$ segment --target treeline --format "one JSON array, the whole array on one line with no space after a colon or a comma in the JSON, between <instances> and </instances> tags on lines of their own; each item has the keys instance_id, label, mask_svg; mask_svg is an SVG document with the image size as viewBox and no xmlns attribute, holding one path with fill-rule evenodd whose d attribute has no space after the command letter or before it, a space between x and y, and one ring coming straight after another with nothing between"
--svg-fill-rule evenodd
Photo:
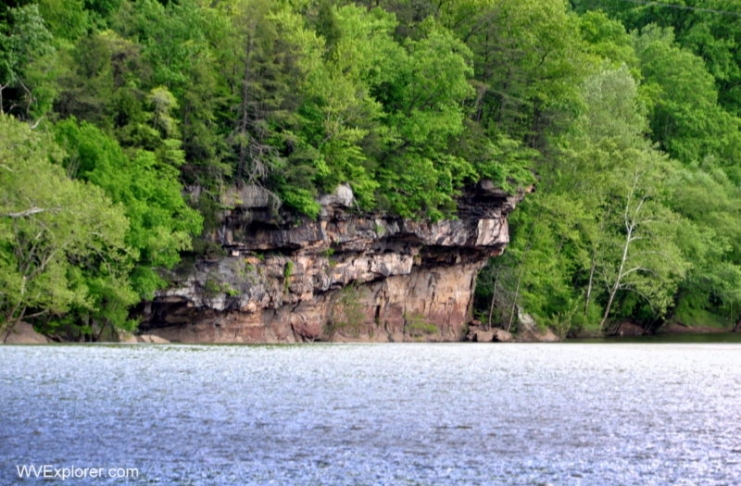
<instances>
[{"instance_id":1,"label":"treeline","mask_svg":"<svg viewBox=\"0 0 741 486\"><path fill-rule=\"evenodd\" d=\"M741 312L738 184L741 180L739 8L719 0L684 9L613 1L511 0L170 0L16 0L0 5L0 309L4 328L24 318L51 332L97 334L106 329L136 326L127 319L129 307L166 284L162 270L174 267L183 251L207 251L205 240L192 238L212 228L226 188L253 184L267 189L277 204L312 217L320 211L314 197L349 183L361 208L435 220L453 213L456 197L465 185L486 178L509 190L535 183L537 189L514 214L512 247L481 274L478 299L481 317L507 326L519 307L565 332L628 318L652 325L672 316L682 320L735 319Z\"/></svg>"},{"instance_id":2,"label":"treeline","mask_svg":"<svg viewBox=\"0 0 741 486\"><path fill-rule=\"evenodd\" d=\"M539 179L536 194L529 196L512 217L513 243L503 258L493 261L481 275L478 299L479 316L484 322L511 326L523 310L566 335L588 330L609 331L620 321L630 320L651 331L668 321L692 325L729 327L741 316L741 99L741 4L732 1L630 2L619 0L574 0L565 28L570 34L570 50L548 50L551 59L563 56L567 65L584 66L570 93L554 111L552 118L566 121L548 132L547 143L533 164ZM560 84L557 76L548 81Z\"/></svg>"}]
</instances>

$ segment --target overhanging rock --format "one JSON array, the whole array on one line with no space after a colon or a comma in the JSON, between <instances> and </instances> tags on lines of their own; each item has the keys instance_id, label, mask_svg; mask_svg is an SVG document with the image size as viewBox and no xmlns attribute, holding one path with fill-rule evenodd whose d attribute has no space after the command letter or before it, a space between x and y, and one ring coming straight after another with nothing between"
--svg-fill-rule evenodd
<instances>
[{"instance_id":1,"label":"overhanging rock","mask_svg":"<svg viewBox=\"0 0 741 486\"><path fill-rule=\"evenodd\" d=\"M477 274L491 256L501 254L509 239L507 216L521 197L509 195L484 183L470 189L459 201L457 219L434 222L406 220L384 215L355 213L351 207L352 199L344 185L339 196L324 198L322 212L318 220L292 219L276 222L274 211L258 207L238 207L223 214L223 226L214 233L214 240L223 244L228 255L212 260L201 260L179 271L173 287L163 292L145 306L143 330L171 341L220 343L291 342L322 340L407 341L413 340L456 341L462 337L463 327L470 317L472 299ZM266 205L272 202L265 196Z\"/></svg>"}]
</instances>

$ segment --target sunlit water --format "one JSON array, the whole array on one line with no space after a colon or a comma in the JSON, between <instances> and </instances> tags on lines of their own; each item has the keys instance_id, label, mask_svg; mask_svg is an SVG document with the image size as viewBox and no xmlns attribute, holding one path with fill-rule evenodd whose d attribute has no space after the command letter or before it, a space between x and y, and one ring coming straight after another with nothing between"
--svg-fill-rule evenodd
<instances>
[{"instance_id":1,"label":"sunlit water","mask_svg":"<svg viewBox=\"0 0 741 486\"><path fill-rule=\"evenodd\" d=\"M553 345L397 344L389 345L229 346L0 346L0 484L17 484L17 465L139 468L137 480L74 480L64 484L252 484L307 485L619 484L623 485L680 484L741 484L741 344L559 344Z\"/></svg>"}]
</instances>

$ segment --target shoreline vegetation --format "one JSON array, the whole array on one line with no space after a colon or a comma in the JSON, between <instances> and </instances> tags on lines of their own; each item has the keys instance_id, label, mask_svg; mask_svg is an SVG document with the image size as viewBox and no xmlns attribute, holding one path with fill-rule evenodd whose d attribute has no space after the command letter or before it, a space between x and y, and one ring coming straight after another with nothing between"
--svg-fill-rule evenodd
<instances>
[{"instance_id":1,"label":"shoreline vegetation","mask_svg":"<svg viewBox=\"0 0 741 486\"><path fill-rule=\"evenodd\" d=\"M199 0L11 0L0 7L0 338L25 321L45 335L69 341L105 341L139 326L136 310L171 285L186 265L225 257L227 244L221 216L246 206L234 195L247 188L264 200L266 215L276 222L289 213L298 221L315 221L322 210L319 198L347 186L354 196L352 212L435 222L454 218L465 189L485 180L507 193L534 187L508 219L511 238L507 250L479 273L471 317L486 326L514 330L527 325L521 315L562 337L635 332L626 322L648 333L687 325L736 328L741 316L741 49L741 7L721 0L686 0L680 10L669 0L643 3L618 0L225 0L214 2ZM230 292L215 280L209 290Z\"/></svg>"}]
</instances>

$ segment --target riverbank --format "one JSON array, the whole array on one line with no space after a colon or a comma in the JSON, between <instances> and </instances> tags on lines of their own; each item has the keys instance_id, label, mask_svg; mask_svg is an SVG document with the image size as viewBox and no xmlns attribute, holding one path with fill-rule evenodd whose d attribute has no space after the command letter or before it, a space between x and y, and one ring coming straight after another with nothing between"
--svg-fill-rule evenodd
<instances>
[{"instance_id":1,"label":"riverbank","mask_svg":"<svg viewBox=\"0 0 741 486\"><path fill-rule=\"evenodd\" d=\"M589 336L560 340L552 333L546 334L546 339L535 340L530 336L514 336L502 338L501 330L483 332L481 339L469 339L462 343L529 343L533 344L561 342L570 343L648 343L741 343L741 333L727 332L690 332L666 333L638 336ZM25 332L13 335L3 344L17 345L65 344L55 342L44 336L34 332L32 333ZM108 342L104 344L184 344L165 340L159 337L145 334L137 336L133 335L118 342ZM340 345L347 342L322 342L322 344L333 344ZM218 343L221 344L245 344L243 343ZM255 345L272 343L248 343ZM356 342L360 345L364 342ZM208 345L214 343L202 343ZM487 339L488 335L492 339ZM75 344L70 342L66 344Z\"/></svg>"},{"instance_id":2,"label":"riverbank","mask_svg":"<svg viewBox=\"0 0 741 486\"><path fill-rule=\"evenodd\" d=\"M470 324L462 342L483 343L549 343L562 341L571 342L679 342L741 342L741 332L734 332L733 328L722 328L710 326L689 326L673 323L663 326L654 334L646 334L643 328L627 322L619 325L616 332L610 335L600 335L599 333L585 334L573 338L562 339L550 329L541 330L536 327L531 327L520 333L512 333L500 328L488 328L480 324ZM8 334L3 344L46 344L56 342L34 330L33 326L25 322L21 322ZM160 344L179 343L179 341L166 339L156 335L143 333L137 334L121 332L118 341L106 341L127 344ZM381 341L361 338L357 337L331 341L336 343L351 342L369 343ZM219 342L187 343L188 344L276 344L270 343ZM448 341L438 341L434 342L461 342L452 340Z\"/></svg>"}]
</instances>

